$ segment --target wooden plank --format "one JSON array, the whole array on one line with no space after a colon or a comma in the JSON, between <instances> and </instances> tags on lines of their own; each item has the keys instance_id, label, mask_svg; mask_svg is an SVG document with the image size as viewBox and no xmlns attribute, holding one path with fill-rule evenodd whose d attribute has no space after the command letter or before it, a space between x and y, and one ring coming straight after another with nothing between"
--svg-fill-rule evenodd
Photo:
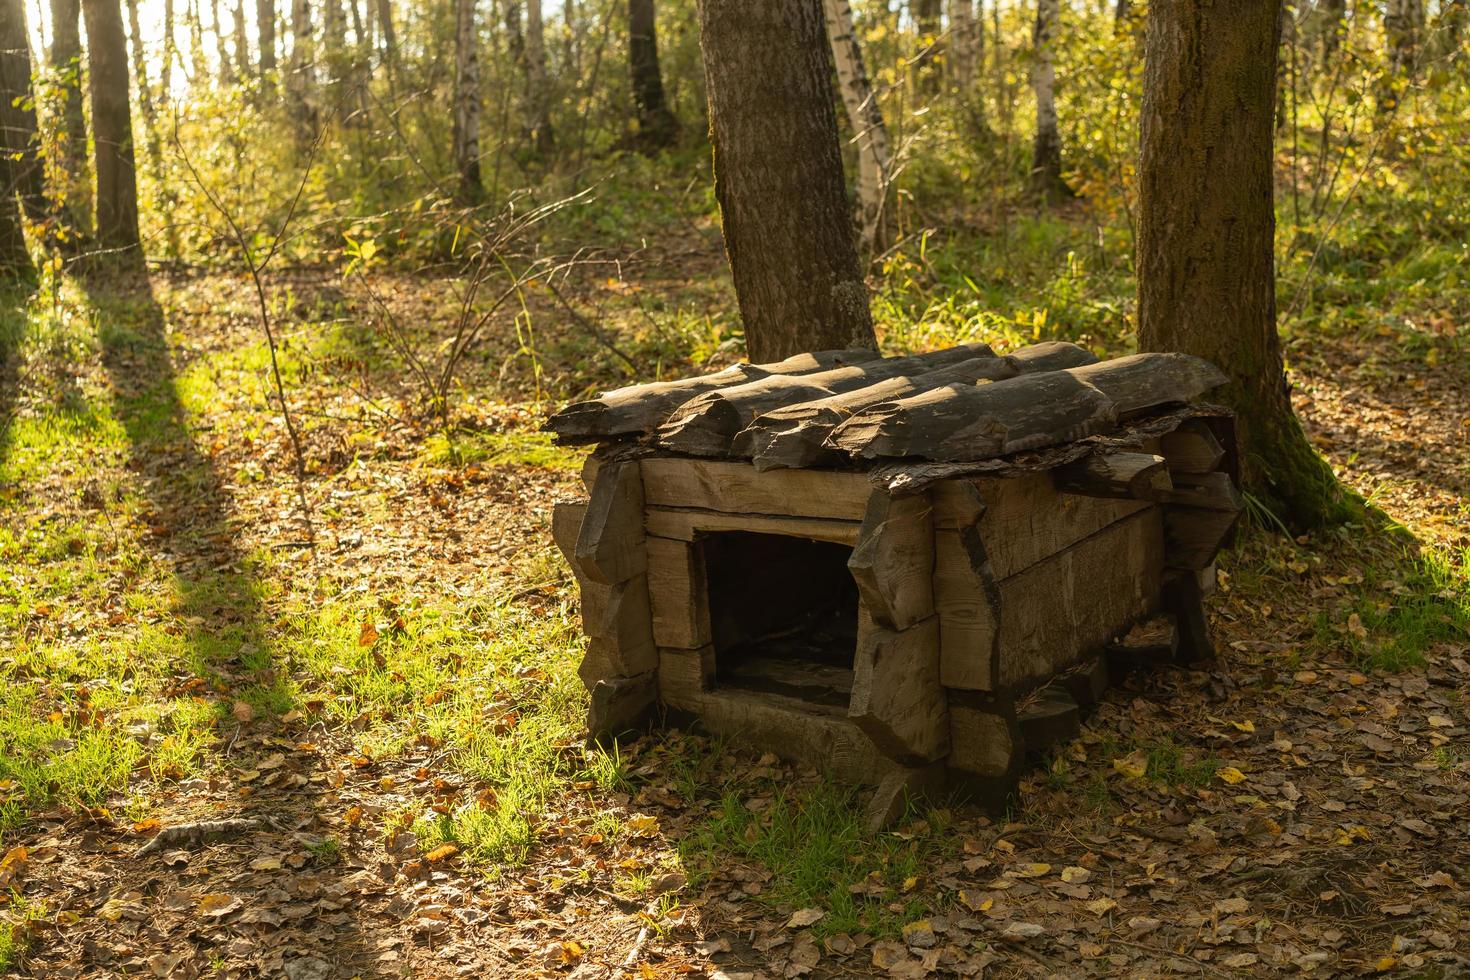
<instances>
[{"instance_id":1,"label":"wooden plank","mask_svg":"<svg viewBox=\"0 0 1470 980\"><path fill-rule=\"evenodd\" d=\"M1150 506L1143 501L1081 497L1056 490L1049 474L1043 472L1012 479L979 481L978 486L985 504L979 525L996 579L1005 579L1099 531Z\"/></svg>"},{"instance_id":2,"label":"wooden plank","mask_svg":"<svg viewBox=\"0 0 1470 980\"><path fill-rule=\"evenodd\" d=\"M705 392L746 383L752 380L773 375L806 374L879 358L876 351L858 349L825 351L799 354L780 362L760 365L739 364L712 374L666 382L656 382L629 386L605 393L596 399L571 404L548 419L545 428L557 435L561 442L599 441L613 436L651 431L684 402Z\"/></svg>"},{"instance_id":3,"label":"wooden plank","mask_svg":"<svg viewBox=\"0 0 1470 980\"><path fill-rule=\"evenodd\" d=\"M766 516L762 515L744 516L704 510L649 507L644 514L648 534L691 542L704 533L739 531L785 535L852 545L856 543L861 525L859 521L842 521L825 519Z\"/></svg>"},{"instance_id":4,"label":"wooden plank","mask_svg":"<svg viewBox=\"0 0 1470 980\"><path fill-rule=\"evenodd\" d=\"M700 711L704 697L714 684L716 662L714 647L708 644L698 649L679 649L659 648L658 688L660 701L672 707L693 713Z\"/></svg>"},{"instance_id":5,"label":"wooden plank","mask_svg":"<svg viewBox=\"0 0 1470 980\"><path fill-rule=\"evenodd\" d=\"M599 471L586 514L581 524L575 552L577 563L583 574L594 581L609 585L618 583L641 573L646 569L643 520L643 500L639 467L635 461L605 464Z\"/></svg>"},{"instance_id":6,"label":"wooden plank","mask_svg":"<svg viewBox=\"0 0 1470 980\"><path fill-rule=\"evenodd\" d=\"M1112 429L1120 417L1165 404L1191 401L1225 381L1224 374L1204 360L1178 353L1147 353L1062 370L1025 375L980 386L952 385L864 409L832 432L828 443L859 458L910 457L945 462L978 460L1019 451L1064 443Z\"/></svg>"},{"instance_id":7,"label":"wooden plank","mask_svg":"<svg viewBox=\"0 0 1470 980\"><path fill-rule=\"evenodd\" d=\"M588 648L577 672L589 690L598 680L611 676L640 674L658 667L657 649L654 645L648 613L647 584L642 575L634 579L613 587L604 621L591 627L584 622L584 630L597 629L596 633L589 632Z\"/></svg>"},{"instance_id":8,"label":"wooden plank","mask_svg":"<svg viewBox=\"0 0 1470 980\"><path fill-rule=\"evenodd\" d=\"M891 378L862 388L771 410L755 418L733 441L732 452L750 458L759 469L832 465L842 460L844 454L824 444L835 427L864 408L953 384L969 385L1006 379L1022 373L1053 370L1095 362L1098 358L1075 344L1047 341L999 358L991 356L975 358L942 368Z\"/></svg>"},{"instance_id":9,"label":"wooden plank","mask_svg":"<svg viewBox=\"0 0 1470 980\"><path fill-rule=\"evenodd\" d=\"M667 458L649 458L641 461L645 501L648 506L705 509L745 515L755 514L861 520L873 487L863 473L785 470L761 472L746 462Z\"/></svg>"},{"instance_id":10,"label":"wooden plank","mask_svg":"<svg viewBox=\"0 0 1470 980\"><path fill-rule=\"evenodd\" d=\"M645 539L648 565L647 574L654 642L661 647L696 648L712 642L706 576L701 548L697 543L648 535Z\"/></svg>"},{"instance_id":11,"label":"wooden plank","mask_svg":"<svg viewBox=\"0 0 1470 980\"><path fill-rule=\"evenodd\" d=\"M1039 757L1056 744L1074 739L1080 733L1081 715L1078 703L1064 685L1054 683L1048 685L1024 706L1018 706L1017 721L1025 741L1027 751L1033 757Z\"/></svg>"},{"instance_id":12,"label":"wooden plank","mask_svg":"<svg viewBox=\"0 0 1470 980\"><path fill-rule=\"evenodd\" d=\"M1158 609L1163 552L1163 536L1159 513L1152 508L1120 521L1021 573L1000 582L999 667L996 681L1001 688L1047 677L1087 655L1101 650L1114 635L1140 616Z\"/></svg>"},{"instance_id":13,"label":"wooden plank","mask_svg":"<svg viewBox=\"0 0 1470 980\"><path fill-rule=\"evenodd\" d=\"M579 572L576 561L576 545L580 529L588 509L588 501L577 501L573 502L557 502L553 505L552 524L552 539L575 572Z\"/></svg>"},{"instance_id":14,"label":"wooden plank","mask_svg":"<svg viewBox=\"0 0 1470 980\"><path fill-rule=\"evenodd\" d=\"M1016 776L1022 767L1024 755L1024 743L1012 707L1001 704L976 706L955 700L949 706L951 750L947 763L952 770L959 770L976 776L1001 779Z\"/></svg>"},{"instance_id":15,"label":"wooden plank","mask_svg":"<svg viewBox=\"0 0 1470 980\"><path fill-rule=\"evenodd\" d=\"M905 630L934 614L933 588L934 552L933 506L927 495L893 498L881 491L872 491L856 545L847 565L858 586L862 601L877 625L890 630Z\"/></svg>"},{"instance_id":16,"label":"wooden plank","mask_svg":"<svg viewBox=\"0 0 1470 980\"><path fill-rule=\"evenodd\" d=\"M1207 424L1203 420L1191 419L1182 423L1179 428L1160 437L1160 453L1167 460L1168 468L1173 472L1191 474L1205 474L1216 470L1224 459L1225 449Z\"/></svg>"},{"instance_id":17,"label":"wooden plank","mask_svg":"<svg viewBox=\"0 0 1470 980\"><path fill-rule=\"evenodd\" d=\"M877 785L896 764L881 754L856 724L837 710L808 705L796 699L771 694L716 688L702 697L698 714L702 726L713 734L729 737L732 742L813 766L851 785Z\"/></svg>"},{"instance_id":18,"label":"wooden plank","mask_svg":"<svg viewBox=\"0 0 1470 980\"><path fill-rule=\"evenodd\" d=\"M883 778L864 811L864 825L870 833L877 833L902 820L908 813L918 811L925 805L940 805L945 783L945 771L942 762L910 768L894 768Z\"/></svg>"},{"instance_id":19,"label":"wooden plank","mask_svg":"<svg viewBox=\"0 0 1470 980\"><path fill-rule=\"evenodd\" d=\"M758 416L770 410L862 388L895 377L947 366L978 357L994 357L988 345L975 343L907 357L886 358L801 376L773 375L705 393L680 405L656 431L658 444L686 453L711 456L729 456L735 436Z\"/></svg>"},{"instance_id":20,"label":"wooden plank","mask_svg":"<svg viewBox=\"0 0 1470 980\"><path fill-rule=\"evenodd\" d=\"M1075 462L1061 466L1051 471L1055 486L1062 492L1085 496L1126 499L1155 500L1174 488L1164 457L1151 454L1122 452L1108 453L1093 453Z\"/></svg>"},{"instance_id":21,"label":"wooden plank","mask_svg":"<svg viewBox=\"0 0 1470 980\"><path fill-rule=\"evenodd\" d=\"M963 529L940 529L935 532L935 566L933 578L934 603L940 624L940 650L941 682L944 687L971 690L991 690L995 687L999 636L1000 594L978 529L973 526Z\"/></svg>"},{"instance_id":22,"label":"wooden plank","mask_svg":"<svg viewBox=\"0 0 1470 980\"><path fill-rule=\"evenodd\" d=\"M620 736L643 728L647 723L656 693L652 671L633 677L618 677L601 680L592 688L588 718L589 735L593 740L604 744Z\"/></svg>"},{"instance_id":23,"label":"wooden plank","mask_svg":"<svg viewBox=\"0 0 1470 980\"><path fill-rule=\"evenodd\" d=\"M1208 508L1170 506L1164 508L1165 564L1168 568L1201 571L1212 565L1220 550L1231 540L1241 513Z\"/></svg>"},{"instance_id":24,"label":"wooden plank","mask_svg":"<svg viewBox=\"0 0 1470 980\"><path fill-rule=\"evenodd\" d=\"M946 696L939 677L939 625L937 617L933 617L902 631L885 630L868 621L861 621L849 715L885 755L905 765L918 765L939 759L948 752L950 735Z\"/></svg>"}]
</instances>

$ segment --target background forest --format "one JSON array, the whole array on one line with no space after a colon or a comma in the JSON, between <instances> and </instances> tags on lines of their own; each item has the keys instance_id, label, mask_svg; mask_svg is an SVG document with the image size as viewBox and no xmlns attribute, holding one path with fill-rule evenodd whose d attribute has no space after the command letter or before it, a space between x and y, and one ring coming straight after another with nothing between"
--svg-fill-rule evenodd
<instances>
[{"instance_id":1,"label":"background forest","mask_svg":"<svg viewBox=\"0 0 1470 980\"><path fill-rule=\"evenodd\" d=\"M694 734L654 734L610 752L585 748L576 584L549 540L551 504L580 494L580 458L538 428L566 401L625 384L701 373L744 359L747 342L722 245L695 0L432 0L0 0L0 270L0 966L26 976L669 976L721 969L777 975L1391 973L1448 977L1465 968L1470 682L1470 350L1470 7L1461 0L1299 0L1281 6L1275 118L1276 307L1295 410L1353 505L1320 527L1257 495L1210 604L1220 664L1140 679L1113 693L1079 740L1045 761L1006 820L958 806L915 812L897 833L865 835L852 795L816 774ZM834 102L873 320L884 353L1063 339L1111 356L1137 349L1135 250L1146 5L1125 0L827 0ZM249 818L225 843L133 857L162 827Z\"/></svg>"}]
</instances>

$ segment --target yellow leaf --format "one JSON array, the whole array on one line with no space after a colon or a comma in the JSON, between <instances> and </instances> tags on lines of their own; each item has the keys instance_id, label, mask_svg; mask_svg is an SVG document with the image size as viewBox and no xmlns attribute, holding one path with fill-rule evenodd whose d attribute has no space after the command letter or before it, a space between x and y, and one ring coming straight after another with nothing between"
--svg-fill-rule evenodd
<instances>
[{"instance_id":1,"label":"yellow leaf","mask_svg":"<svg viewBox=\"0 0 1470 980\"><path fill-rule=\"evenodd\" d=\"M561 942L561 959L564 964L569 965L573 965L580 961L585 953L585 948L578 942L574 940L570 940Z\"/></svg>"},{"instance_id":2,"label":"yellow leaf","mask_svg":"<svg viewBox=\"0 0 1470 980\"><path fill-rule=\"evenodd\" d=\"M1378 972L1387 972L1393 970L1397 964L1397 959L1392 956L1383 956L1375 963L1375 970Z\"/></svg>"},{"instance_id":3,"label":"yellow leaf","mask_svg":"<svg viewBox=\"0 0 1470 980\"><path fill-rule=\"evenodd\" d=\"M1228 766L1220 768L1217 772L1218 777L1228 784L1235 785L1245 781L1247 776L1235 767Z\"/></svg>"},{"instance_id":4,"label":"yellow leaf","mask_svg":"<svg viewBox=\"0 0 1470 980\"><path fill-rule=\"evenodd\" d=\"M363 811L361 806L354 805L346 810L343 816L344 822L349 826L357 826L360 822L363 815Z\"/></svg>"},{"instance_id":5,"label":"yellow leaf","mask_svg":"<svg viewBox=\"0 0 1470 980\"><path fill-rule=\"evenodd\" d=\"M659 833L659 819L654 816L641 814L630 817L624 826L633 837L651 837Z\"/></svg>"},{"instance_id":6,"label":"yellow leaf","mask_svg":"<svg viewBox=\"0 0 1470 980\"><path fill-rule=\"evenodd\" d=\"M446 843L432 850L425 855L425 859L430 863L440 863L448 859L458 853L458 847L454 844L450 843Z\"/></svg>"},{"instance_id":7,"label":"yellow leaf","mask_svg":"<svg viewBox=\"0 0 1470 980\"><path fill-rule=\"evenodd\" d=\"M282 865L280 858L276 857L265 857L253 860L250 864L250 869L258 871L271 871L281 869Z\"/></svg>"},{"instance_id":8,"label":"yellow leaf","mask_svg":"<svg viewBox=\"0 0 1470 980\"><path fill-rule=\"evenodd\" d=\"M1046 863L1029 863L1009 872L1015 877L1024 878L1032 878L1044 876L1049 873L1051 869L1051 865Z\"/></svg>"},{"instance_id":9,"label":"yellow leaf","mask_svg":"<svg viewBox=\"0 0 1470 980\"><path fill-rule=\"evenodd\" d=\"M1142 779L1147 771L1147 755L1143 750L1139 749L1122 758L1113 760L1113 766L1116 771L1131 779Z\"/></svg>"},{"instance_id":10,"label":"yellow leaf","mask_svg":"<svg viewBox=\"0 0 1470 980\"><path fill-rule=\"evenodd\" d=\"M1090 880L1092 873L1090 870L1077 866L1069 866L1064 868L1061 873L1061 877L1064 882L1070 884L1083 884Z\"/></svg>"},{"instance_id":11,"label":"yellow leaf","mask_svg":"<svg viewBox=\"0 0 1470 980\"><path fill-rule=\"evenodd\" d=\"M1241 732L1248 733L1255 733L1255 728L1253 723L1250 719L1243 721L1232 721L1231 725Z\"/></svg>"},{"instance_id":12,"label":"yellow leaf","mask_svg":"<svg viewBox=\"0 0 1470 980\"><path fill-rule=\"evenodd\" d=\"M987 912L993 907L994 899L988 897L982 898L980 893L970 890L961 890L958 894L961 903L974 912Z\"/></svg>"},{"instance_id":13,"label":"yellow leaf","mask_svg":"<svg viewBox=\"0 0 1470 980\"><path fill-rule=\"evenodd\" d=\"M1116 901L1110 898L1100 898L1087 903L1085 907L1095 915L1101 916L1117 907Z\"/></svg>"}]
</instances>

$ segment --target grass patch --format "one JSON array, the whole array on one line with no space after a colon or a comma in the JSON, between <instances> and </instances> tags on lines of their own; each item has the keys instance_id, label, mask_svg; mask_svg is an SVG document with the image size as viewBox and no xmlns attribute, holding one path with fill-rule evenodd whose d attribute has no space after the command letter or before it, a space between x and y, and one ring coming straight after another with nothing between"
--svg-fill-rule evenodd
<instances>
[{"instance_id":1,"label":"grass patch","mask_svg":"<svg viewBox=\"0 0 1470 980\"><path fill-rule=\"evenodd\" d=\"M913 835L871 834L865 830L852 792L826 782L797 792L770 780L758 780L754 784L727 790L716 803L709 819L678 843L681 862L696 884L732 860L758 863L771 874L757 900L779 911L816 906L827 914L814 928L818 936L865 931L879 937L897 936L903 925L926 914L924 902L906 896L923 870L956 845L944 835L945 814L935 810L928 815L927 828ZM770 804L756 810L747 805L753 794L768 794Z\"/></svg>"},{"instance_id":2,"label":"grass patch","mask_svg":"<svg viewBox=\"0 0 1470 980\"><path fill-rule=\"evenodd\" d=\"M574 472L580 470L585 453L575 448L554 445L550 433L523 430L498 432L462 431L447 435L442 433L431 436L424 443L424 458L431 464L450 467L513 465Z\"/></svg>"}]
</instances>

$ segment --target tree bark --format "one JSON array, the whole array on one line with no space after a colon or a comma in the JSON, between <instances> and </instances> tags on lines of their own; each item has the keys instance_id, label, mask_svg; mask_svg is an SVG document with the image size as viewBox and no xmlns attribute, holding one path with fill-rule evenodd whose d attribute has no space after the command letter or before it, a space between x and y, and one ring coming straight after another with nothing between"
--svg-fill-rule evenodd
<instances>
[{"instance_id":1,"label":"tree bark","mask_svg":"<svg viewBox=\"0 0 1470 980\"><path fill-rule=\"evenodd\" d=\"M20 211L15 195L3 192L0 196L0 278L10 279L31 278L35 270L25 243ZM12 170L14 161L0 158L0 179L7 188L14 185ZM0 351L0 355L10 359L16 356L13 351ZM12 367L7 364L0 364L0 370Z\"/></svg>"},{"instance_id":2,"label":"tree bark","mask_svg":"<svg viewBox=\"0 0 1470 980\"><path fill-rule=\"evenodd\" d=\"M315 105L315 59L312 14L310 0L291 0L291 49L287 72L286 87L292 114L297 123L299 137L305 142L313 138L317 128Z\"/></svg>"},{"instance_id":3,"label":"tree bark","mask_svg":"<svg viewBox=\"0 0 1470 980\"><path fill-rule=\"evenodd\" d=\"M1055 72L1053 38L1059 16L1059 0L1037 0L1037 12L1034 33L1035 65L1033 69L1033 86L1037 107L1037 117L1031 173L1031 187L1034 193L1046 200L1058 200L1074 196L1062 177L1061 144L1055 101Z\"/></svg>"},{"instance_id":4,"label":"tree bark","mask_svg":"<svg viewBox=\"0 0 1470 980\"><path fill-rule=\"evenodd\" d=\"M832 66L820 0L701 0L698 7L713 143L717 198L721 209L723 233L751 358L759 362L780 360L800 351L876 346L865 285L860 272L845 193L840 147L830 84Z\"/></svg>"},{"instance_id":5,"label":"tree bark","mask_svg":"<svg viewBox=\"0 0 1470 980\"><path fill-rule=\"evenodd\" d=\"M939 76L937 61L943 50L941 19L942 0L911 0L910 7L914 20L917 34L918 48L913 64L914 76L918 87L921 91L932 92L936 89Z\"/></svg>"},{"instance_id":6,"label":"tree bark","mask_svg":"<svg viewBox=\"0 0 1470 980\"><path fill-rule=\"evenodd\" d=\"M249 78L253 72L253 66L247 34L244 0L236 0L232 13L232 20L234 36L235 62L238 77L242 80Z\"/></svg>"},{"instance_id":7,"label":"tree bark","mask_svg":"<svg viewBox=\"0 0 1470 980\"><path fill-rule=\"evenodd\" d=\"M1346 0L1321 0L1317 7L1320 31L1320 67L1326 70L1340 45L1344 30L1344 20L1346 16Z\"/></svg>"},{"instance_id":8,"label":"tree bark","mask_svg":"<svg viewBox=\"0 0 1470 980\"><path fill-rule=\"evenodd\" d=\"M525 44L527 80L531 117L531 134L537 153L544 157L549 156L555 144L550 114L551 103L546 64L546 54L541 0L526 0L526 35Z\"/></svg>"},{"instance_id":9,"label":"tree bark","mask_svg":"<svg viewBox=\"0 0 1470 980\"><path fill-rule=\"evenodd\" d=\"M950 16L951 50L950 65L954 86L968 95L975 82L977 60L980 47L978 40L980 22L977 17L973 0L950 0L949 6Z\"/></svg>"},{"instance_id":10,"label":"tree bark","mask_svg":"<svg viewBox=\"0 0 1470 980\"><path fill-rule=\"evenodd\" d=\"M886 125L869 77L855 30L850 0L824 0L826 22L834 58L839 88L854 136L858 166L857 190L859 202L862 252L868 256L876 255L887 247L891 238L892 216L887 204L892 160Z\"/></svg>"},{"instance_id":11,"label":"tree bark","mask_svg":"<svg viewBox=\"0 0 1470 980\"><path fill-rule=\"evenodd\" d=\"M453 138L453 153L459 177L458 194L462 202L472 204L479 200L483 192L479 150L481 107L477 21L475 15L476 0L456 0L456 87Z\"/></svg>"},{"instance_id":12,"label":"tree bark","mask_svg":"<svg viewBox=\"0 0 1470 980\"><path fill-rule=\"evenodd\" d=\"M26 215L33 221L45 221L51 210L45 196L44 172L39 143L37 118L32 80L32 61L23 0L0 0L0 100L0 124L4 131L0 142L11 158L9 171L12 183L7 183L5 190L19 193Z\"/></svg>"},{"instance_id":13,"label":"tree bark","mask_svg":"<svg viewBox=\"0 0 1470 980\"><path fill-rule=\"evenodd\" d=\"M162 47L160 61L160 101L165 104L171 99L173 63L177 55L173 32L174 28L174 0L164 0L162 15Z\"/></svg>"},{"instance_id":14,"label":"tree bark","mask_svg":"<svg viewBox=\"0 0 1470 980\"><path fill-rule=\"evenodd\" d=\"M86 234L90 227L91 198L87 160L88 135L83 106L82 83L83 72L80 33L81 0L51 0L52 42L48 60L53 78L52 83L56 96L56 111L60 121L58 135L60 168L65 182L60 192L54 195L62 220L78 233Z\"/></svg>"},{"instance_id":15,"label":"tree bark","mask_svg":"<svg viewBox=\"0 0 1470 980\"><path fill-rule=\"evenodd\" d=\"M136 172L129 96L128 57L120 0L83 0L83 11L88 42L89 83L93 120L96 185L96 238L107 249L140 253Z\"/></svg>"},{"instance_id":16,"label":"tree bark","mask_svg":"<svg viewBox=\"0 0 1470 980\"><path fill-rule=\"evenodd\" d=\"M654 0L628 0L629 58L632 92L636 109L639 141L646 148L659 149L672 145L678 134L678 123L666 103L658 56Z\"/></svg>"},{"instance_id":17,"label":"tree bark","mask_svg":"<svg viewBox=\"0 0 1470 980\"><path fill-rule=\"evenodd\" d=\"M221 17L219 0L210 0L211 15L216 44L216 56L219 62L218 71L221 84L232 85L236 82L235 63L230 51L228 42L230 33Z\"/></svg>"},{"instance_id":18,"label":"tree bark","mask_svg":"<svg viewBox=\"0 0 1470 980\"><path fill-rule=\"evenodd\" d=\"M1227 5L1204 0L1150 0L1147 22L1137 256L1139 350L1184 352L1207 359L1225 371L1231 380L1214 395L1236 410L1244 488L1296 527L1317 526L1346 513L1332 472L1310 447L1292 410L1276 324L1273 239L1274 233L1272 132L1279 0L1235 0Z\"/></svg>"},{"instance_id":19,"label":"tree bark","mask_svg":"<svg viewBox=\"0 0 1470 980\"><path fill-rule=\"evenodd\" d=\"M256 0L257 43L259 50L259 70L263 85L268 85L270 75L278 68L275 25L276 13L274 0Z\"/></svg>"},{"instance_id":20,"label":"tree bark","mask_svg":"<svg viewBox=\"0 0 1470 980\"><path fill-rule=\"evenodd\" d=\"M397 70L398 48L396 30L392 16L391 0L376 0L378 13L378 21L383 41L383 54L384 62L390 81L396 78Z\"/></svg>"}]
</instances>

